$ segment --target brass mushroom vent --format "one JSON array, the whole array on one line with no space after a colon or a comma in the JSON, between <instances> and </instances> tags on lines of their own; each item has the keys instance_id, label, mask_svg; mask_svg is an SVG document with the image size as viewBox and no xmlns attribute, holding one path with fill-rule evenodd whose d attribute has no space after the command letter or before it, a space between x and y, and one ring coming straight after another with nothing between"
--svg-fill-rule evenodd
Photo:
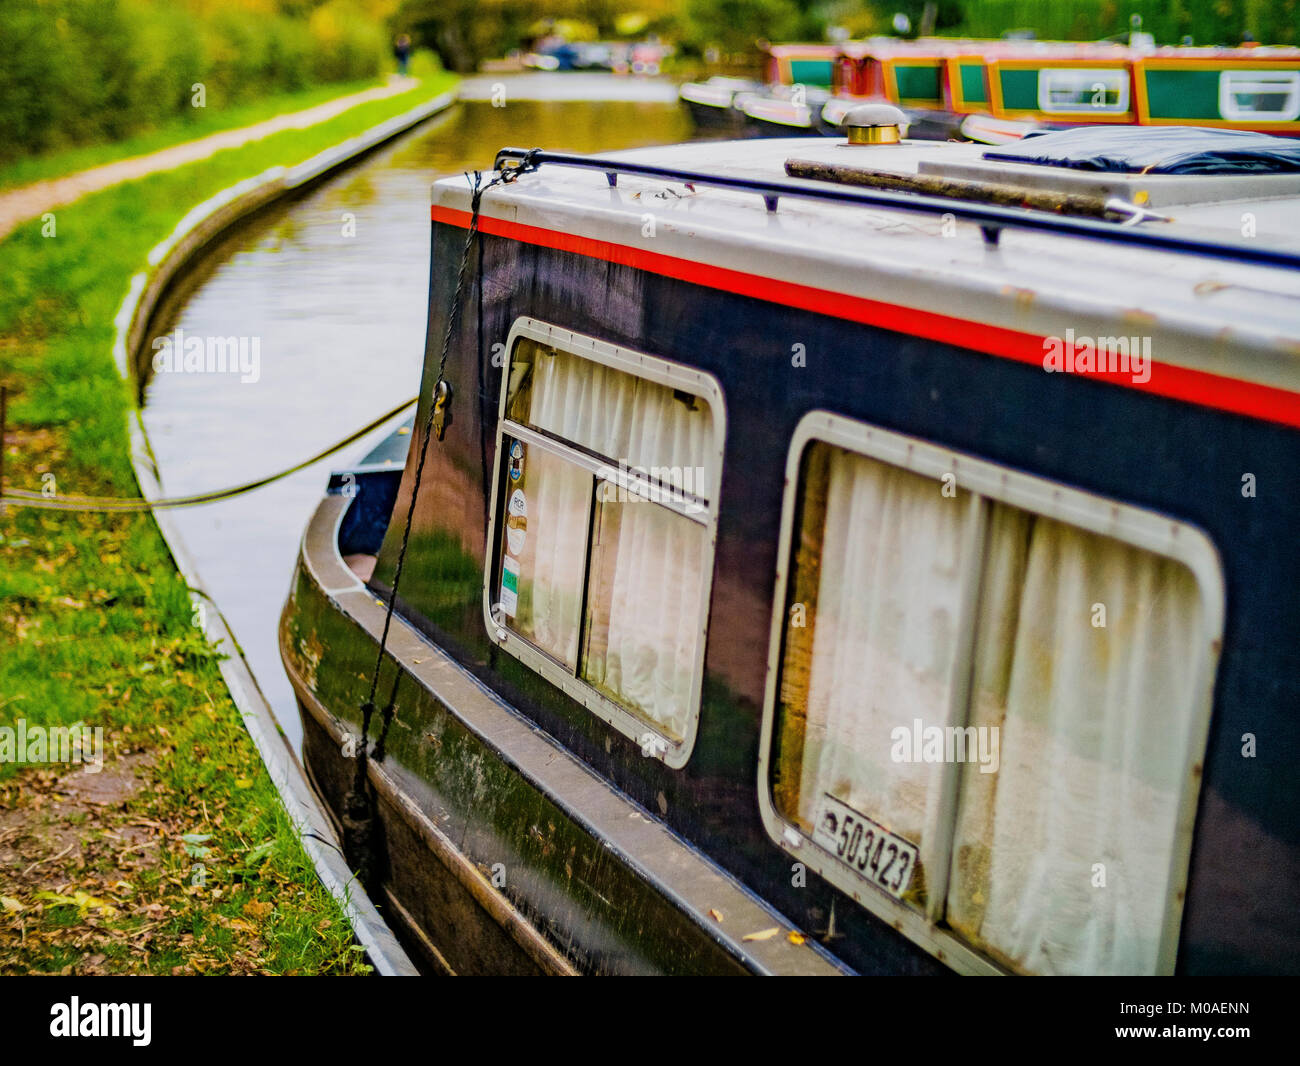
<instances>
[{"instance_id":1,"label":"brass mushroom vent","mask_svg":"<svg viewBox=\"0 0 1300 1066\"><path fill-rule=\"evenodd\" d=\"M863 104L850 109L841 121L841 127L845 130L848 145L873 145L898 144L901 140L901 129L908 124L906 115L898 108L888 104Z\"/></svg>"}]
</instances>

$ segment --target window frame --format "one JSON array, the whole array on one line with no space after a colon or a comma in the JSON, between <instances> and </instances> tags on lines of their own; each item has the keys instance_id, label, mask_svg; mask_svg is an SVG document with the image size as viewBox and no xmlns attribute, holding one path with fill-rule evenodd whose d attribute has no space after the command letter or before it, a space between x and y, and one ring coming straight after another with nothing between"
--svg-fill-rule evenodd
<instances>
[{"instance_id":1,"label":"window frame","mask_svg":"<svg viewBox=\"0 0 1300 1066\"><path fill-rule=\"evenodd\" d=\"M1172 974L1176 960L1192 841L1225 616L1225 588L1220 557L1211 540L1198 528L1164 515L824 410L806 413L795 428L787 457L758 760L758 795L761 819L769 838L786 853L954 970L967 974L1003 974L1016 972L996 963L939 921L946 906L960 774L947 764L942 790L944 868L923 913L890 896L862 875L837 860L776 809L770 777L782 669L794 524L801 500L803 455L810 444L820 442L936 480L954 474L958 488L971 496L965 549L974 551L981 564L968 566L964 584L950 705L960 700L969 707L969 680L976 636L974 620L983 558L983 535L988 523L975 518L994 502L999 502L1140 548L1184 565L1191 572L1200 594L1203 630L1195 655L1196 697L1172 847L1172 867L1159 937L1156 973Z\"/></svg>"},{"instance_id":2,"label":"window frame","mask_svg":"<svg viewBox=\"0 0 1300 1066\"><path fill-rule=\"evenodd\" d=\"M564 329L524 315L513 322L507 338L500 381L482 597L484 623L491 641L638 745L644 755L662 760L670 769L682 769L690 759L698 731L714 567L726 426L726 414L721 385L712 374ZM712 442L706 447L705 461L710 464L707 502L688 496L665 484L654 485L658 500L646 499L647 506L661 506L703 526L698 642L691 683L689 716L685 735L676 741L657 725L604 694L580 676L582 665L581 642L575 672L493 618L493 596L501 563L500 536L502 504L503 439L508 436L543 449L583 468L596 481L589 504L582 596L583 612L587 610L592 564L592 524L599 502L598 472L616 475L606 479L633 494L646 496L649 483L543 431L514 422L507 417L509 374L516 345L524 338L656 384L687 392L708 405L712 421ZM692 511L703 503L703 514Z\"/></svg>"},{"instance_id":3,"label":"window frame","mask_svg":"<svg viewBox=\"0 0 1300 1066\"><path fill-rule=\"evenodd\" d=\"M1128 71L1123 67L1048 67L1040 68L1037 86L1039 109L1046 114L1069 115L1104 115L1111 116L1128 114L1130 110L1131 87ZM1068 76L1069 80L1080 82L1117 80L1119 93L1116 106L1096 106L1091 104L1060 106L1053 103L1051 97L1055 81L1060 89L1060 83Z\"/></svg>"},{"instance_id":4,"label":"window frame","mask_svg":"<svg viewBox=\"0 0 1300 1066\"><path fill-rule=\"evenodd\" d=\"M1255 123L1262 122L1285 123L1300 119L1300 70L1257 68L1253 69L1230 69L1220 72L1219 94L1220 114L1224 120ZM1268 112L1241 109L1235 100L1236 93L1249 90L1239 86L1240 82L1250 83L1262 78L1284 78L1289 84L1279 87L1279 91L1285 89L1289 95L1289 105L1284 111ZM1253 91L1260 92L1256 86Z\"/></svg>"}]
</instances>

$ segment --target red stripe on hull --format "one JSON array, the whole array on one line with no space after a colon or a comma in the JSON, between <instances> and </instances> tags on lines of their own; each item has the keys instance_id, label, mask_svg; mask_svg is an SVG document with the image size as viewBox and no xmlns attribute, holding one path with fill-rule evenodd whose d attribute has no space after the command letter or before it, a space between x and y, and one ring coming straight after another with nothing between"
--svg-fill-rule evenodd
<instances>
[{"instance_id":1,"label":"red stripe on hull","mask_svg":"<svg viewBox=\"0 0 1300 1066\"><path fill-rule=\"evenodd\" d=\"M481 232L630 267L707 287L882 328L1036 366L1043 367L1046 338L1024 332L729 269L601 240L483 216L479 223ZM1249 381L1153 361L1148 381L1136 382L1127 373L1098 370L1074 374L1194 404L1300 428L1300 394ZM432 221L468 228L470 212L434 205L431 210Z\"/></svg>"}]
</instances>

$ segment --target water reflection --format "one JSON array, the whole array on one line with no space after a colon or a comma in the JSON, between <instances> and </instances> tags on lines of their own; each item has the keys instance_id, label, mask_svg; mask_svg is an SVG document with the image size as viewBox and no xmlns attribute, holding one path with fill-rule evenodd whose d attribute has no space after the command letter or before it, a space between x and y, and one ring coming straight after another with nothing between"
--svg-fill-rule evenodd
<instances>
[{"instance_id":1,"label":"water reflection","mask_svg":"<svg viewBox=\"0 0 1300 1066\"><path fill-rule=\"evenodd\" d=\"M239 374L166 372L155 375L146 388L144 418L167 495L194 492L238 482L288 466L333 442L418 389L424 341L428 275L429 185L437 176L490 166L497 149L508 144L587 152L679 141L690 136L689 122L678 107L657 102L514 102L504 108L470 102L287 206L267 212L226 240L170 300L154 331L158 336L180 328L186 336L256 338L261 359L256 383L241 383ZM245 498L174 513L183 538L295 749L301 737L293 694L279 662L275 630L302 531L323 490L328 470L363 454L374 440Z\"/></svg>"}]
</instances>

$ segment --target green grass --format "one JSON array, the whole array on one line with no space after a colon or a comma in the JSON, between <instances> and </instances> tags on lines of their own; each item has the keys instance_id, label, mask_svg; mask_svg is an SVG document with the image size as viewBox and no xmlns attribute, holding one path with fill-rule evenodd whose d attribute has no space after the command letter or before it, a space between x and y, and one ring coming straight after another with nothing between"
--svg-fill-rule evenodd
<instances>
[{"instance_id":1,"label":"green grass","mask_svg":"<svg viewBox=\"0 0 1300 1066\"><path fill-rule=\"evenodd\" d=\"M59 177L120 160L150 153L226 130L236 129L322 104L334 99L387 84L386 74L379 78L321 85L293 92L268 96L255 101L223 107L211 105L194 109L184 117L111 143L76 146L41 155L25 157L0 165L0 190ZM429 84L448 86L452 83L441 71L431 53L421 50L412 57L409 73Z\"/></svg>"},{"instance_id":2,"label":"green grass","mask_svg":"<svg viewBox=\"0 0 1300 1066\"><path fill-rule=\"evenodd\" d=\"M93 920L122 934L106 938L106 965L168 973L175 967L204 972L357 972L360 959L336 905L316 880L219 675L219 654L193 624L191 598L151 517L84 515L11 508L0 520L0 723L103 725L108 746L120 754L144 752L149 783L123 812L161 825L160 861L130 880L131 894L113 897L119 918ZM57 237L42 238L39 218L19 226L0 246L0 381L10 389L6 482L15 487L39 488L51 476L61 494L136 495L125 423L132 396L112 362L113 317L147 254L197 202L272 165L297 163L443 91L454 81L442 74L401 95L364 104L316 128L285 132L184 167L104 190L57 212ZM85 915L70 921L71 905L36 905L11 884L1 890L26 908L5 918L24 922L26 949L16 957L0 946L0 969L57 970L67 964L67 937L84 930ZM0 809L21 807L34 769L0 765ZM129 929L149 918L143 901L166 912L149 934L167 936L144 960L129 945ZM207 888L195 889L186 877L194 860L178 837L208 833ZM246 857L269 841L253 869Z\"/></svg>"},{"instance_id":3,"label":"green grass","mask_svg":"<svg viewBox=\"0 0 1300 1066\"><path fill-rule=\"evenodd\" d=\"M310 89L277 95L224 108L212 106L194 109L191 114L121 140L103 144L83 145L38 156L24 157L0 166L0 190L63 176L120 160L150 153L215 133L251 125L277 116L307 109L334 99L385 84L383 78L314 87Z\"/></svg>"}]
</instances>

